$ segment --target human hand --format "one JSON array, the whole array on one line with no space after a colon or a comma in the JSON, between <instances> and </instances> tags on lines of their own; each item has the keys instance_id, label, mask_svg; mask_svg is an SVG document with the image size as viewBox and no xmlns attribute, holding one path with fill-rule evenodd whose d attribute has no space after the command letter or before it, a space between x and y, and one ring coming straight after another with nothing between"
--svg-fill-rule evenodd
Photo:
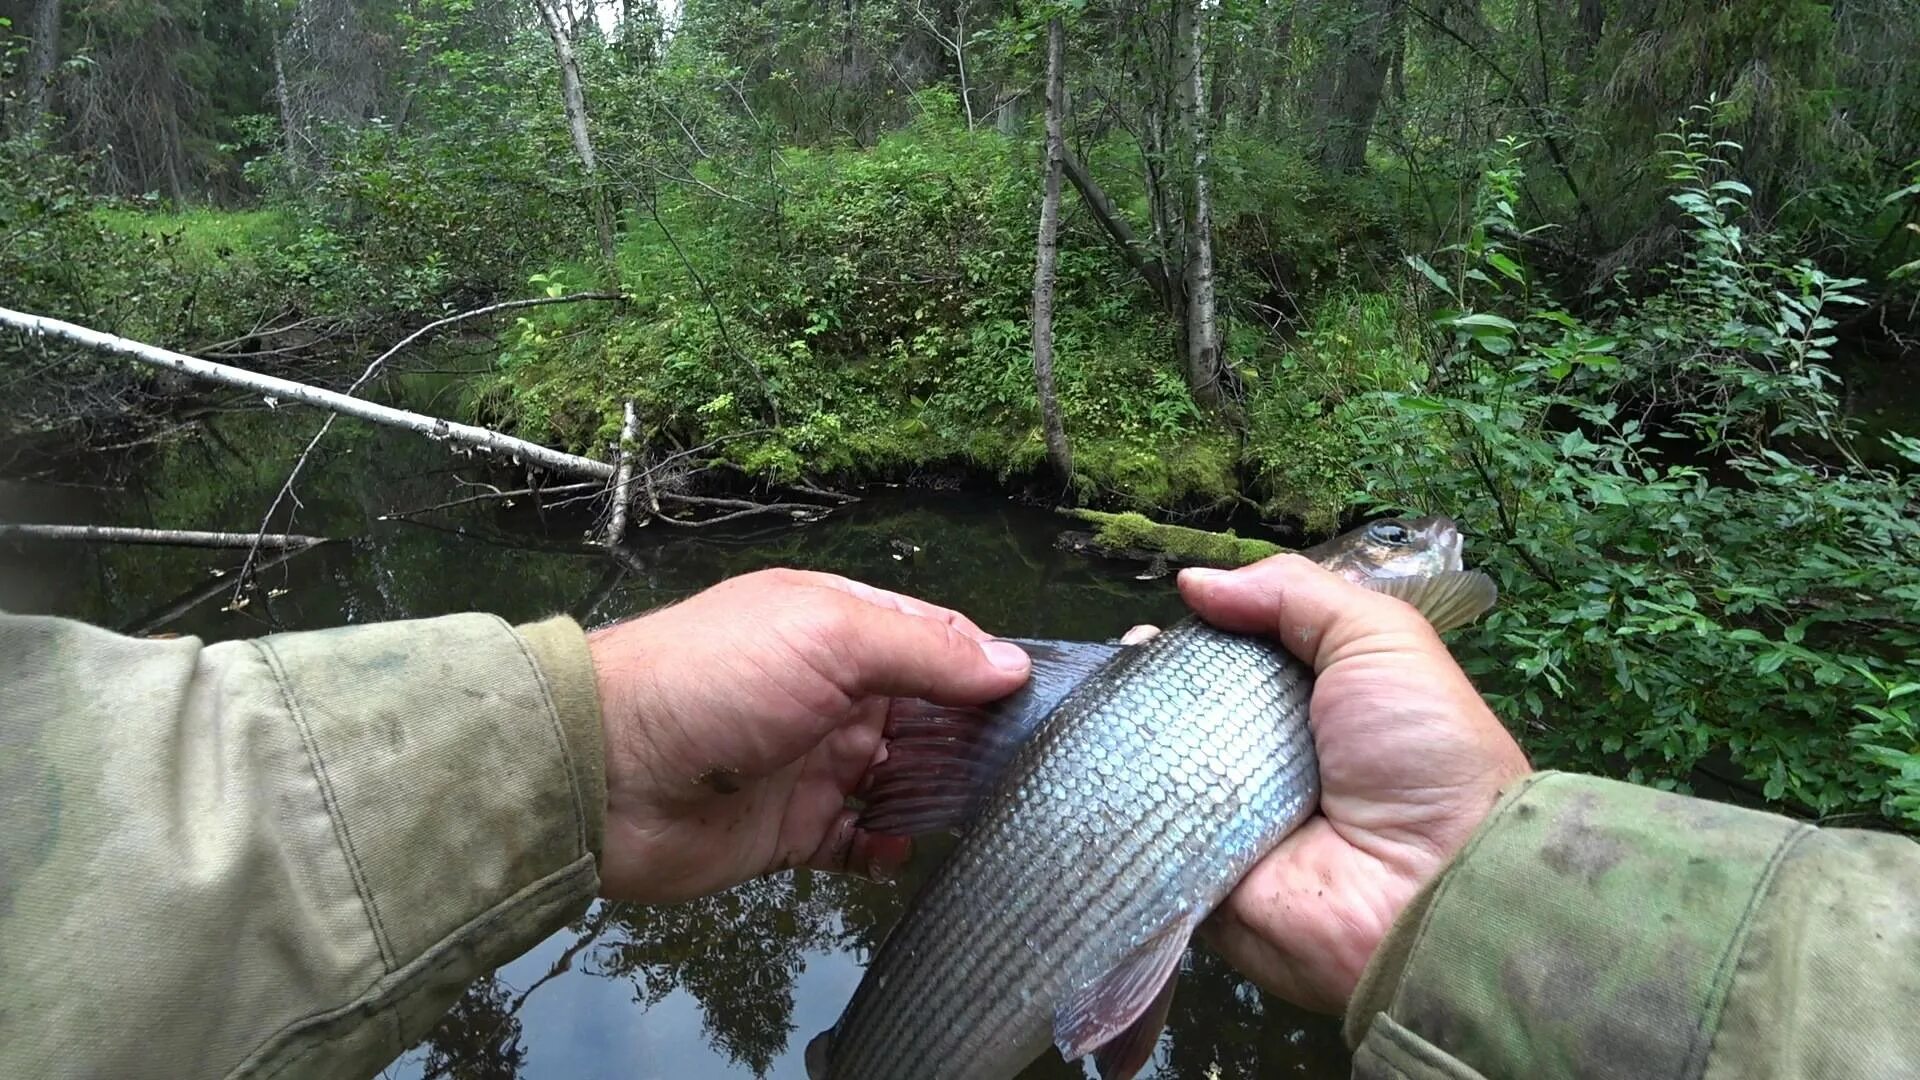
<instances>
[{"instance_id":1,"label":"human hand","mask_svg":"<svg viewBox=\"0 0 1920 1080\"><path fill-rule=\"evenodd\" d=\"M1501 788L1531 770L1523 752L1481 699L1428 623L1408 604L1350 583L1298 556L1282 555L1233 572L1186 571L1179 582L1184 599L1203 619L1225 630L1270 635L1316 670L1309 712L1322 779L1319 811L1254 868L1202 929L1209 942L1239 969L1280 997L1323 1012L1342 1012L1370 958L1396 918L1419 889L1443 869L1489 812Z\"/></svg>"},{"instance_id":2,"label":"human hand","mask_svg":"<svg viewBox=\"0 0 1920 1080\"><path fill-rule=\"evenodd\" d=\"M600 869L604 894L614 898L667 902L707 894L755 876L798 865L866 873L884 871L906 858L905 842L873 838L858 830L844 800L881 753L882 730L894 699L922 698L951 706L983 703L1015 691L1028 677L1029 657L1015 645L995 641L959 613L832 575L773 569L731 579L667 608L589 634L603 714L609 814Z\"/></svg>"}]
</instances>

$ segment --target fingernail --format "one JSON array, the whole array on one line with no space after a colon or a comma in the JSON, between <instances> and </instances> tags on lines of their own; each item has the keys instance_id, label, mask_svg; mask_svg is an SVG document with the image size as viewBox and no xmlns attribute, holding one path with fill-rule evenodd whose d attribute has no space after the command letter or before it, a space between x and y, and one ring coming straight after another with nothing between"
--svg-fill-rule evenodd
<instances>
[{"instance_id":1,"label":"fingernail","mask_svg":"<svg viewBox=\"0 0 1920 1080\"><path fill-rule=\"evenodd\" d=\"M1011 642L1000 640L990 640L983 643L983 651L991 663L996 667L1008 672L1024 672L1029 668L1030 660L1027 653L1017 645Z\"/></svg>"},{"instance_id":2,"label":"fingernail","mask_svg":"<svg viewBox=\"0 0 1920 1080\"><path fill-rule=\"evenodd\" d=\"M1228 576L1229 571L1212 568L1197 567L1182 570L1180 576L1184 579L1191 582L1202 582L1222 578Z\"/></svg>"}]
</instances>

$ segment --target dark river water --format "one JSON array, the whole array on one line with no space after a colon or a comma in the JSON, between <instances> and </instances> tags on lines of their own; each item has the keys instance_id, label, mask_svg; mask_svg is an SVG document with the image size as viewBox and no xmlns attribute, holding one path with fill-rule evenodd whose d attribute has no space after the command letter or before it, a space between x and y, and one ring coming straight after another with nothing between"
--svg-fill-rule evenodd
<instances>
[{"instance_id":1,"label":"dark river water","mask_svg":"<svg viewBox=\"0 0 1920 1080\"><path fill-rule=\"evenodd\" d=\"M579 548L591 509L473 504L392 521L388 517L480 491L472 465L417 437L339 424L301 486L295 530L340 539L266 570L262 595L240 612L224 611L225 590L209 591L240 560L234 552L100 546L0 545L0 607L73 616L120 629L197 634L209 640L479 609L521 621L563 611L594 624L670 602L733 574L778 565L830 570L961 609L998 634L1105 639L1138 622L1171 620L1181 609L1168 580L1136 581L1137 565L1101 564L1055 550L1061 520L1042 510L975 495L879 492L814 524L680 532L653 525L633 538L634 566L621 570ZM803 1047L837 1016L935 850L927 849L902 883L882 885L805 872L757 881L703 901L661 908L605 904L473 987L440 1029L390 1068L391 1077L804 1077ZM310 413L228 416L104 475L58 475L58 484L0 485L0 518L251 531L316 421ZM1190 1079L1347 1073L1334 1020L1302 1013L1262 995L1203 949L1193 949L1173 1004L1171 1022L1148 1075ZM1068 1078L1082 1073L1050 1055L1023 1076Z\"/></svg>"}]
</instances>

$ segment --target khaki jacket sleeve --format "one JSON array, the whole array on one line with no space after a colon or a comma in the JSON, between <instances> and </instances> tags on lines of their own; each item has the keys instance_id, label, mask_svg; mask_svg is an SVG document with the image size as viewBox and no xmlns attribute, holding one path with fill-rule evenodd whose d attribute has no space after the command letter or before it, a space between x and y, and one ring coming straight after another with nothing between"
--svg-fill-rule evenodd
<instances>
[{"instance_id":1,"label":"khaki jacket sleeve","mask_svg":"<svg viewBox=\"0 0 1920 1080\"><path fill-rule=\"evenodd\" d=\"M582 911L595 894L605 798L597 693L582 633L564 618L514 629L492 616L466 615L202 646L196 639L136 640L58 619L0 615L0 1076L370 1076L428 1031L470 980L523 951Z\"/></svg>"},{"instance_id":2,"label":"khaki jacket sleeve","mask_svg":"<svg viewBox=\"0 0 1920 1080\"><path fill-rule=\"evenodd\" d=\"M1590 777L1544 773L1508 792L1459 858L1404 913L1366 971L1345 1020L1356 1076L1419 1080L1483 1077L1570 1078L1577 1077L1744 1078L1920 1076L1920 845L1898 835L1814 828L1785 818Z\"/></svg>"}]
</instances>

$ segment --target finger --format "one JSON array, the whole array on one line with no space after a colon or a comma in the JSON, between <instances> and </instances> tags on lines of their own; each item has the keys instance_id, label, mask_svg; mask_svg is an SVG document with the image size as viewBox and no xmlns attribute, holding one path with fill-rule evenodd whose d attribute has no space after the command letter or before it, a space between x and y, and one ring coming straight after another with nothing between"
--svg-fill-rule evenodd
<instances>
[{"instance_id":1,"label":"finger","mask_svg":"<svg viewBox=\"0 0 1920 1080\"><path fill-rule=\"evenodd\" d=\"M904 613L940 620L974 638L984 640L992 637L966 616L958 611L838 575L809 572L808 577L815 579L819 584L842 591L870 603Z\"/></svg>"},{"instance_id":2,"label":"finger","mask_svg":"<svg viewBox=\"0 0 1920 1080\"><path fill-rule=\"evenodd\" d=\"M1156 626L1145 624L1133 627L1120 637L1120 644L1129 646L1142 644L1160 633L1160 629Z\"/></svg>"},{"instance_id":3,"label":"finger","mask_svg":"<svg viewBox=\"0 0 1920 1080\"><path fill-rule=\"evenodd\" d=\"M1439 641L1420 613L1406 603L1351 583L1296 554L1278 555L1235 571L1185 570L1178 581L1184 600L1205 620L1225 630L1270 635L1299 657L1321 671L1347 646L1370 637L1410 635Z\"/></svg>"},{"instance_id":4,"label":"finger","mask_svg":"<svg viewBox=\"0 0 1920 1080\"><path fill-rule=\"evenodd\" d=\"M1010 642L977 638L965 628L940 618L917 615L850 598L820 624L822 651L839 669L829 674L837 685L852 698L874 695L920 697L940 704L961 705L983 702L1010 694L1025 682L1032 662L1025 652Z\"/></svg>"}]
</instances>

